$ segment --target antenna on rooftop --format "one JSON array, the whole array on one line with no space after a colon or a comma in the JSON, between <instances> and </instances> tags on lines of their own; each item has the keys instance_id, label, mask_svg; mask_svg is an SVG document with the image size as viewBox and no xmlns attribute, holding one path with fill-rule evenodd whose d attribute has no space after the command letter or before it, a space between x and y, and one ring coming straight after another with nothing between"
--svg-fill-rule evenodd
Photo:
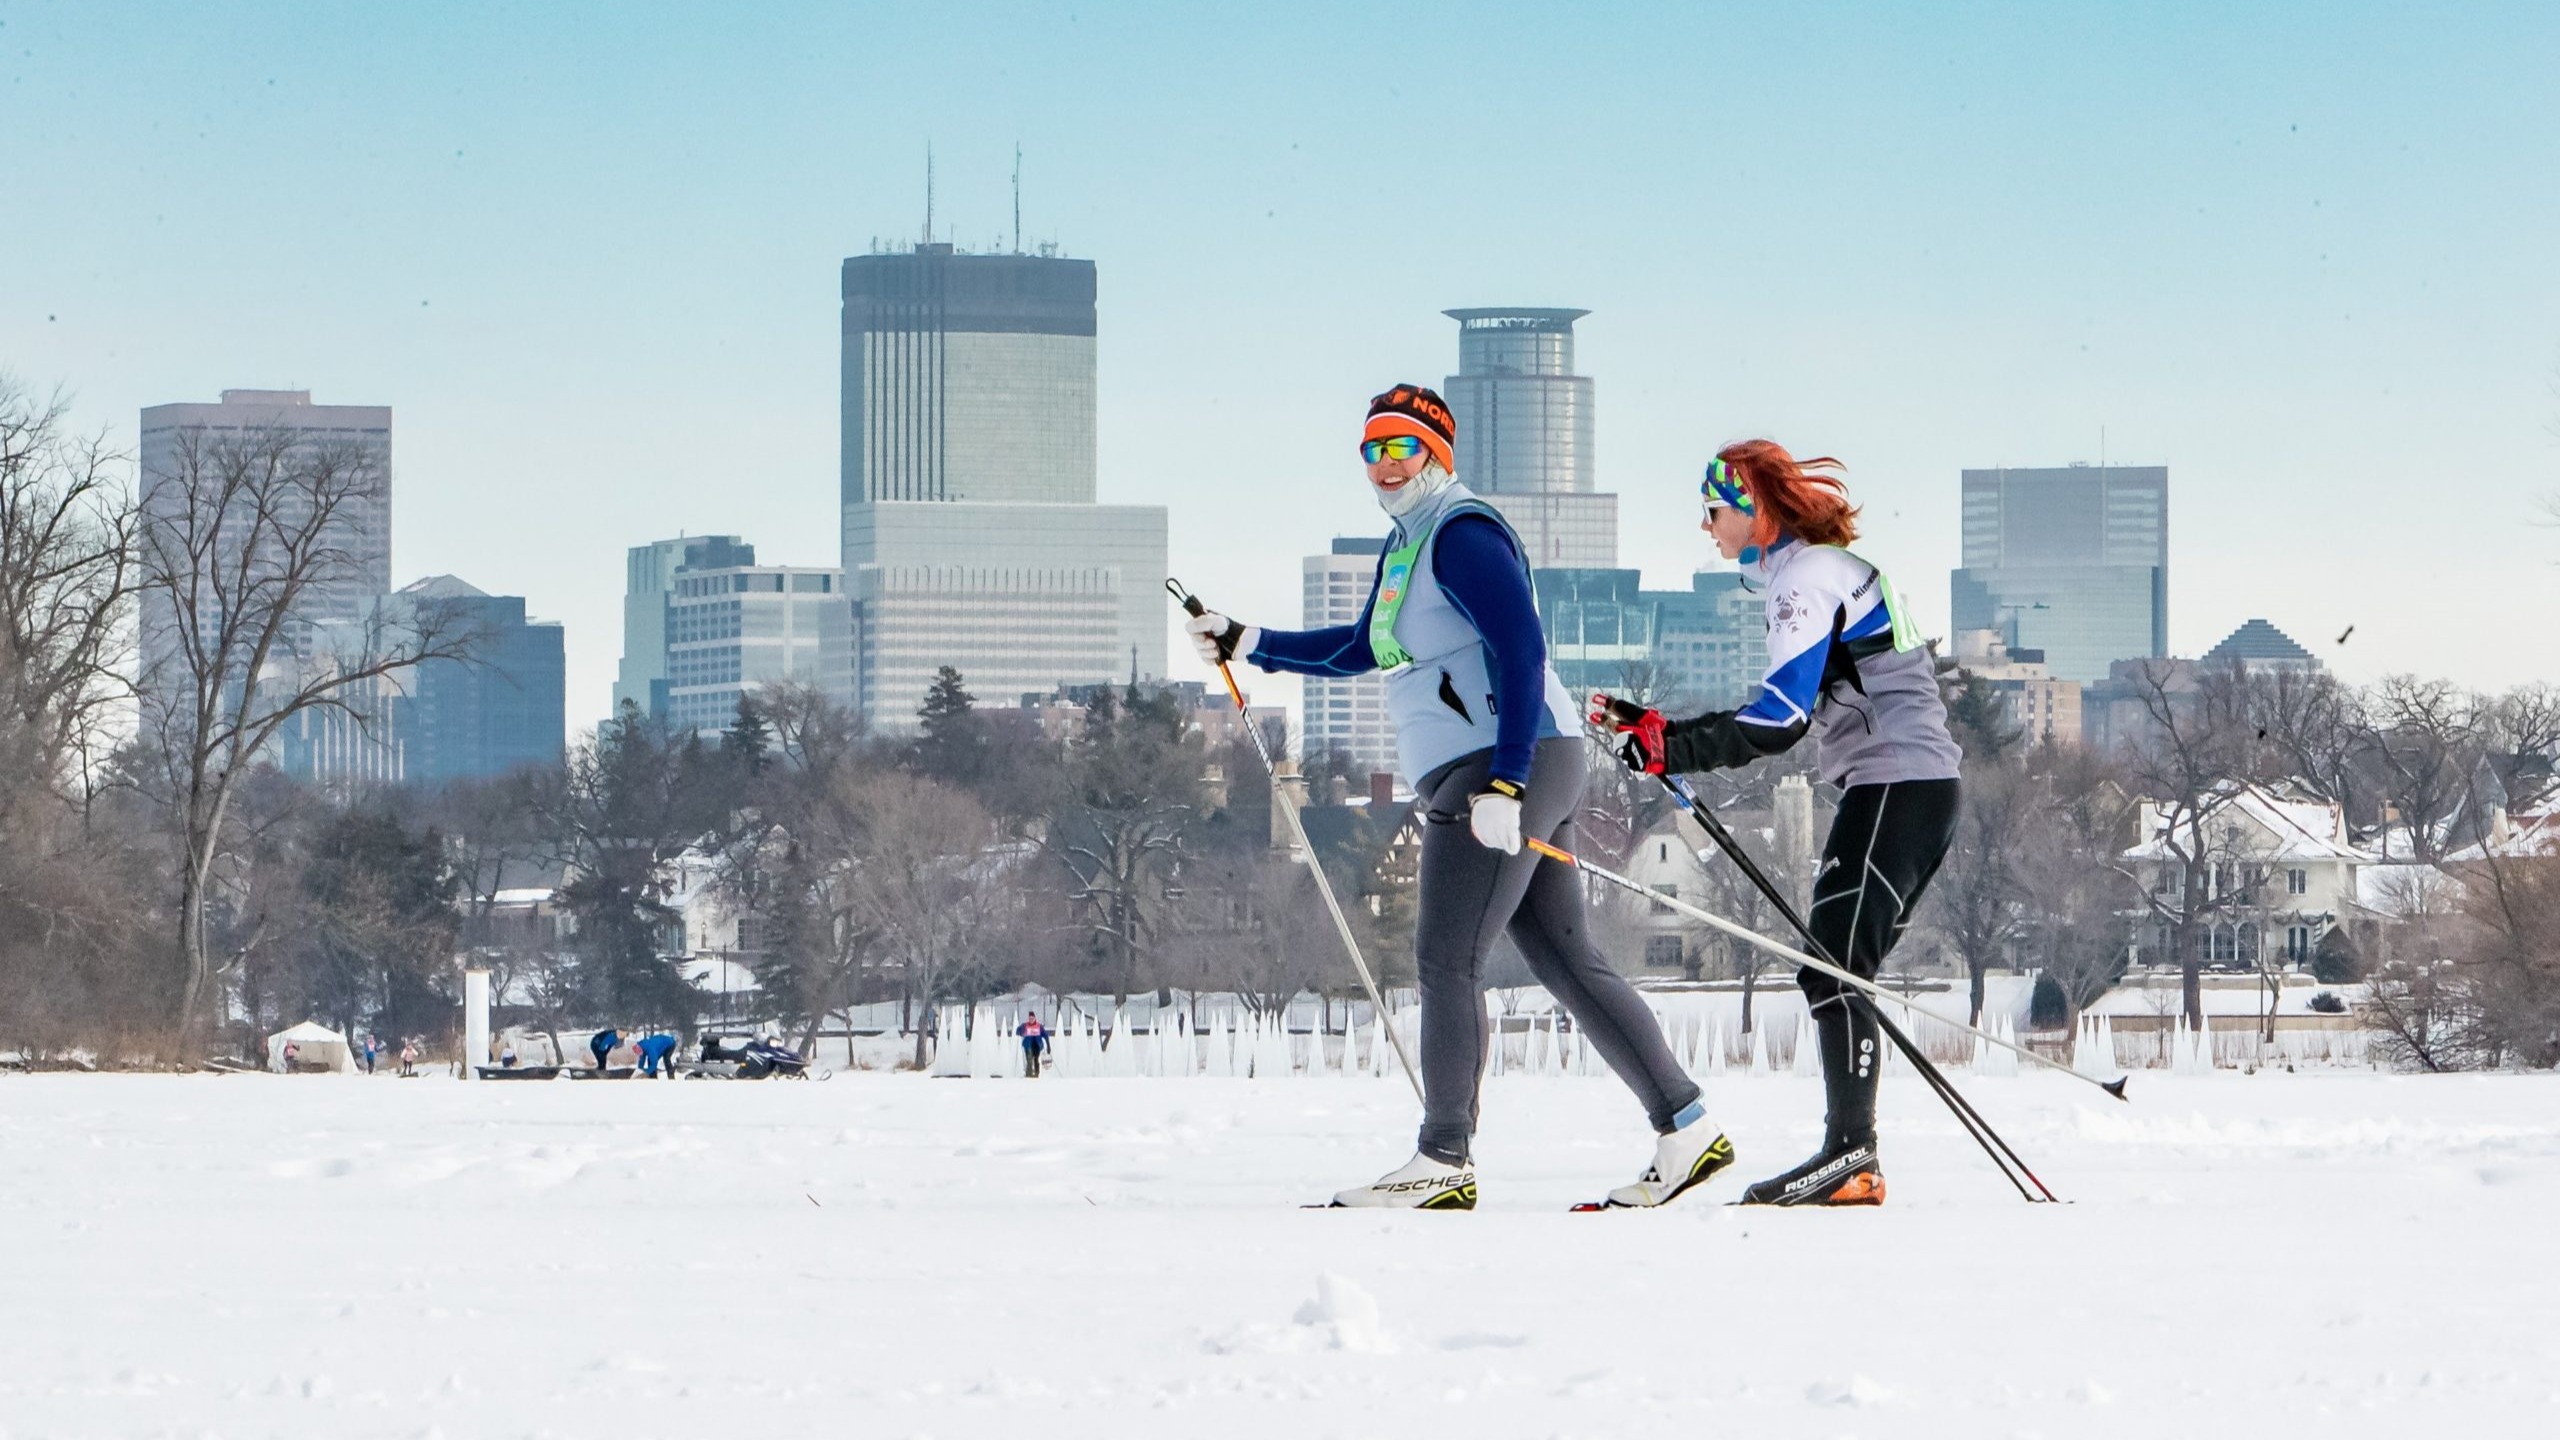
<instances>
[{"instance_id":1,"label":"antenna on rooftop","mask_svg":"<svg viewBox=\"0 0 2560 1440\"><path fill-rule=\"evenodd\" d=\"M926 162L925 213L923 243L930 244L933 238L934 226L934 180L932 146L929 140L926 146Z\"/></svg>"},{"instance_id":2,"label":"antenna on rooftop","mask_svg":"<svg viewBox=\"0 0 2560 1440\"><path fill-rule=\"evenodd\" d=\"M1021 254L1021 168L1022 146L1016 142L1012 180L1013 192L1013 233L1012 254Z\"/></svg>"}]
</instances>

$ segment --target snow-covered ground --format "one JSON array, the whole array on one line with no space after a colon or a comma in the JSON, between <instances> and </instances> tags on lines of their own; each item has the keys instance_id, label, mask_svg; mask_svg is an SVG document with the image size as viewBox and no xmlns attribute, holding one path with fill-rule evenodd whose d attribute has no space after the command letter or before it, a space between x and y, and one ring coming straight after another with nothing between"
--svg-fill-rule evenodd
<instances>
[{"instance_id":1,"label":"snow-covered ground","mask_svg":"<svg viewBox=\"0 0 2560 1440\"><path fill-rule=\"evenodd\" d=\"M1471 1215L1383 1215L1295 1208L1405 1158L1414 1106L1398 1080L980 1082L858 1073L823 1084L498 1084L329 1078L0 1076L0 1436L1203 1436L2014 1436L2541 1433L2560 1408L2560 1079L2137 1074L2129 1106L2052 1075L1964 1082L2070 1206L2023 1205L1919 1086L1899 1076L1885 1090L1890 1206L1876 1212L1776 1213L1725 1208L1732 1179L1661 1213L1562 1214L1640 1167L1648 1137L1609 1079L1506 1076L1488 1084L1480 1149L1484 1208ZM1818 1087L1794 1076L1730 1077L1709 1092L1751 1178L1794 1161L1815 1138Z\"/></svg>"}]
</instances>

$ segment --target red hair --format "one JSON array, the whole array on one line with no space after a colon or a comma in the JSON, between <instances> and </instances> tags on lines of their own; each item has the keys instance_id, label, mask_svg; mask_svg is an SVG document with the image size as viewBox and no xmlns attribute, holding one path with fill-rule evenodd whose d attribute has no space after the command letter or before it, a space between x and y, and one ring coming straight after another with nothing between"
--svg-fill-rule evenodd
<instances>
[{"instance_id":1,"label":"red hair","mask_svg":"<svg viewBox=\"0 0 2560 1440\"><path fill-rule=\"evenodd\" d=\"M1754 439L1727 445L1717 455L1735 472L1755 508L1754 543L1764 548L1775 543L1782 533L1816 545L1845 545L1856 538L1858 508L1849 502L1844 482L1833 474L1813 472L1844 470L1842 463L1827 455L1800 462L1774 440Z\"/></svg>"}]
</instances>

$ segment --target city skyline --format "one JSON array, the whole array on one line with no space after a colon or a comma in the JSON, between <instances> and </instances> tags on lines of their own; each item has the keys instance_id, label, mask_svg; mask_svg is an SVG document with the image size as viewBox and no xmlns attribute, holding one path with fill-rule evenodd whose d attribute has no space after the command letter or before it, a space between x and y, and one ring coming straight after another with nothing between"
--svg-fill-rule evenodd
<instances>
[{"instance_id":1,"label":"city skyline","mask_svg":"<svg viewBox=\"0 0 2560 1440\"><path fill-rule=\"evenodd\" d=\"M1576 367L1609 392L1595 442L1597 487L1621 496L1621 563L1675 588L1707 552L1694 526L1696 468L1718 443L1754 433L1846 459L1869 520L1861 550L1900 577L1925 630L1944 634L1963 468L2137 461L2178 470L2169 650L2196 655L2251 616L2272 619L2351 681L2412 669L2491 689L2535 678L2535 658L2467 625L2427 557L2458 553L2519 612L2560 606L2559 539L2526 523L2560 479L2560 307L2543 270L2560 228L2560 129L2542 73L2560 25L2543 7L2484 7L2428 21L2267 6L2160 16L1963 17L1668 15L1581 28L1529 10L1486 10L1385 92L1328 41L1322 12L1249 19L1224 39L1174 33L1124 10L1031 19L971 44L1006 93L959 102L930 83L959 53L918 16L781 12L712 22L671 10L557 92L526 80L592 37L571 19L518 16L457 47L421 16L306 27L292 8L251 5L222 19L95 8L11 16L0 120L25 139L23 199L49 222L0 237L0 362L130 445L141 406L253 384L394 406L402 416L400 575L463 572L568 624L571 715L601 715L614 666L623 550L675 532L797 537L771 559L828 566L838 497L836 266L875 236L914 238L928 141L937 153L937 234L976 250L1012 244L1012 146L1025 142L1023 248L1054 239L1108 267L1095 446L1105 495L1171 510L1170 568L1241 618L1284 623L1298 611L1299 557L1383 527L1348 452L1362 399L1388 383L1446 374L1448 307L1586 306ZM1379 222L1374 148L1388 136L1441 150L1399 185L1419 228ZM1702 75L1799 75L1813 105L1693 104ZM253 182L285 156L333 175L325 198ZM2359 104L2382 88L2431 98L2416 109Z\"/></svg>"}]
</instances>

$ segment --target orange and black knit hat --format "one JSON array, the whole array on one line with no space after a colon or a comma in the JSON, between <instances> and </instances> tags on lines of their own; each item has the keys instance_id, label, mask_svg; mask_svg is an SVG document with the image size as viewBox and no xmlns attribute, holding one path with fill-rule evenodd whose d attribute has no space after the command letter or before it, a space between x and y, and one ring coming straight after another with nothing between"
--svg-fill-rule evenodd
<instances>
[{"instance_id":1,"label":"orange and black knit hat","mask_svg":"<svg viewBox=\"0 0 2560 1440\"><path fill-rule=\"evenodd\" d=\"M1447 404L1435 391L1423 386L1400 383L1371 399L1362 441L1406 434L1419 438L1444 470L1455 473L1454 452L1455 420Z\"/></svg>"}]
</instances>

